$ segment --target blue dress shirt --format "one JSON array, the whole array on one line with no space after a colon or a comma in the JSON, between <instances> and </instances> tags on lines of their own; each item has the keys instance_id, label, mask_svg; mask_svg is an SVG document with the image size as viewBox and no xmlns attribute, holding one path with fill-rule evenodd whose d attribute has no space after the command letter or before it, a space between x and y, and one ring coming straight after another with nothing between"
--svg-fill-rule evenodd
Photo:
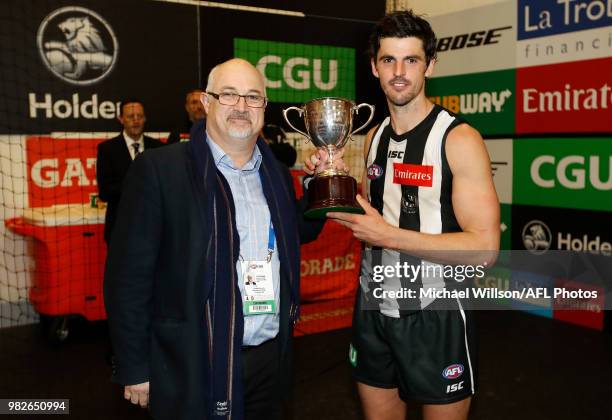
<instances>
[{"instance_id":1,"label":"blue dress shirt","mask_svg":"<svg viewBox=\"0 0 612 420\"><path fill-rule=\"evenodd\" d=\"M257 144L250 160L241 168L237 168L230 157L221 149L207 133L207 140L216 166L226 179L231 190L236 211L236 223L240 240L240 257L237 264L238 285L243 298L245 293L244 283L241 274L241 260L266 260L268 255L268 241L269 229L271 221L269 209L264 195L259 172L262 156ZM280 262L278 256L278 248L276 245L271 259L272 277L277 313L245 316L244 323L243 345L251 346L260 344L275 337L279 330L280 286Z\"/></svg>"}]
</instances>

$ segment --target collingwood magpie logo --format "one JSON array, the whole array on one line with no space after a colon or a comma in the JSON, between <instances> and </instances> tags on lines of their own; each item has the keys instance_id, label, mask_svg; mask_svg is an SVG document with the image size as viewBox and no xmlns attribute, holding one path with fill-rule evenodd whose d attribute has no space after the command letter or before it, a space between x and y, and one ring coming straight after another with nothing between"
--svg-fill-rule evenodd
<instances>
[{"instance_id":1,"label":"collingwood magpie logo","mask_svg":"<svg viewBox=\"0 0 612 420\"><path fill-rule=\"evenodd\" d=\"M116 63L119 49L118 42L110 26L99 14L82 7L70 6L58 9L44 18L38 30L37 37L37 44L42 60L50 71L62 80L75 85L89 85L97 83L106 77L113 69Z\"/></svg>"},{"instance_id":2,"label":"collingwood magpie logo","mask_svg":"<svg viewBox=\"0 0 612 420\"><path fill-rule=\"evenodd\" d=\"M538 220L533 220L525 225L522 232L522 237L525 248L534 254L543 254L549 249L552 241L552 235L550 230L546 224Z\"/></svg>"}]
</instances>

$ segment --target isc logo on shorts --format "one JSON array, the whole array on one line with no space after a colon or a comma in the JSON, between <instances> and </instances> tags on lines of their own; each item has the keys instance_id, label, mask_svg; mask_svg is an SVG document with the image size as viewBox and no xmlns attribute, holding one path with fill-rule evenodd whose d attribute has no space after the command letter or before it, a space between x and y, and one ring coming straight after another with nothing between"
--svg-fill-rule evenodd
<instances>
[{"instance_id":1,"label":"isc logo on shorts","mask_svg":"<svg viewBox=\"0 0 612 420\"><path fill-rule=\"evenodd\" d=\"M427 187L431 187L433 183L433 166L429 165L417 165L413 164L393 163L393 182L396 184L418 186Z\"/></svg>"},{"instance_id":2,"label":"isc logo on shorts","mask_svg":"<svg viewBox=\"0 0 612 420\"><path fill-rule=\"evenodd\" d=\"M461 364L452 364L444 369L442 373L443 377L450 380L455 379L460 377L464 371L464 366Z\"/></svg>"},{"instance_id":3,"label":"isc logo on shorts","mask_svg":"<svg viewBox=\"0 0 612 420\"><path fill-rule=\"evenodd\" d=\"M461 381L461 382L453 384L447 386L446 391L446 393L450 393L458 391L462 389L463 389L463 387L464 381Z\"/></svg>"}]
</instances>

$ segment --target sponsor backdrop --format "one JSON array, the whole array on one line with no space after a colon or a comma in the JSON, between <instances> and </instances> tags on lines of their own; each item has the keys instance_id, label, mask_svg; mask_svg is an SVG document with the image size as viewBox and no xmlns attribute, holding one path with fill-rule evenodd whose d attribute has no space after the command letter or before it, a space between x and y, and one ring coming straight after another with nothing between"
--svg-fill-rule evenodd
<instances>
[{"instance_id":1,"label":"sponsor backdrop","mask_svg":"<svg viewBox=\"0 0 612 420\"><path fill-rule=\"evenodd\" d=\"M162 139L184 120L184 93L205 85L207 72L216 64L232 57L246 58L264 74L270 103L265 114L268 122L284 126L280 110L320 96L340 96L377 105L376 122L386 115L386 103L364 53L371 24L384 13L384 2L373 2L357 9L352 2L283 2L284 10L246 10L240 6L279 7L277 2L239 0L237 8L214 2L201 6L145 0L67 1L4 0L0 6L0 156L2 259L0 263L0 327L34 321L37 316L28 302L28 291L40 294L41 267L50 268L31 257L30 249L44 249L48 235L31 240L24 223L51 223L48 233L58 224L98 224L84 216L95 191L95 150L97 143L116 134L118 106L122 99L135 97L145 101L148 132ZM438 60L435 77L428 81L427 97L461 115L484 135L491 159L493 176L501 204L501 249L571 249L608 255L612 229L612 2L603 0L511 0L429 19L438 35ZM322 240L303 249L302 274L311 286L303 291L306 303L314 305L303 310L303 333L348 325L360 248L343 229L327 227ZM592 307L566 312L562 302L508 302L508 306L600 329L602 324ZM506 291L520 284L551 285L565 280L519 276L502 270L491 274L487 282L500 282ZM80 229L77 234L91 239L96 229ZM62 255L52 255L52 263L63 264ZM98 298L87 294L80 297L87 302Z\"/></svg>"},{"instance_id":2,"label":"sponsor backdrop","mask_svg":"<svg viewBox=\"0 0 612 420\"><path fill-rule=\"evenodd\" d=\"M501 249L531 250L537 253L547 249L588 252L611 258L612 206L612 2L605 0L514 0L430 18L438 37L438 61L434 77L428 81L427 94L431 100L459 114L483 134L490 155L495 184L501 204ZM568 307L563 302L549 301L512 302L511 307L597 329L602 329L604 316L599 307ZM564 283L564 279L543 278L527 273L507 273L499 270L491 273L491 279L504 279L505 289L531 284L549 288Z\"/></svg>"},{"instance_id":3,"label":"sponsor backdrop","mask_svg":"<svg viewBox=\"0 0 612 420\"><path fill-rule=\"evenodd\" d=\"M357 8L347 0L330 3L298 1L284 2L238 0L232 5L217 3L195 4L145 0L5 0L0 5L0 160L1 204L0 327L37 321L40 311L53 339L63 339L57 321L71 314L93 319L105 318L100 285L106 246L100 237L104 211L96 207L96 146L102 141L116 135L120 127L116 120L122 99L138 98L145 103L147 133L162 140L185 120L184 102L186 91L205 86L207 74L214 65L233 57L247 58L264 74L270 103L266 111L266 122L284 126L280 110L322 96L339 96L374 104L382 110L384 103L364 52L372 22L384 14L384 1ZM349 326L360 258L360 245L346 228L329 223L316 243L304 246L301 264L304 304L302 324L295 326L298 334ZM94 277L82 271L85 253ZM299 187L300 169L293 172ZM86 309L95 303L96 311ZM83 285L94 282L95 288Z\"/></svg>"}]
</instances>

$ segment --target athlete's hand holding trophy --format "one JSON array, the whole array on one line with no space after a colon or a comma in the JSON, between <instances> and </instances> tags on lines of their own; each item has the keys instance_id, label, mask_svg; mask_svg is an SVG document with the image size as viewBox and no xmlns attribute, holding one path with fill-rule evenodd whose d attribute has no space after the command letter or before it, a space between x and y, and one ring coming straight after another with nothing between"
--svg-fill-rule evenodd
<instances>
[{"instance_id":1,"label":"athlete's hand holding trophy","mask_svg":"<svg viewBox=\"0 0 612 420\"><path fill-rule=\"evenodd\" d=\"M325 170L316 174L314 179L308 184L308 196L309 204L304 216L315 218L322 218L329 212L365 213L355 199L357 192L357 182L343 169L337 169L334 164L334 158L337 154L339 149L343 148L352 135L366 127L372 119L374 114L374 106L364 103L357 105L348 99L332 97L325 97L311 100L301 107L290 107L282 111L283 115L289 126L312 142L319 149L318 156L327 156L328 160ZM365 107L369 108L371 114L365 124L352 131L354 113ZM304 121L306 133L299 130L289 121L288 114L292 110L297 111Z\"/></svg>"}]
</instances>

